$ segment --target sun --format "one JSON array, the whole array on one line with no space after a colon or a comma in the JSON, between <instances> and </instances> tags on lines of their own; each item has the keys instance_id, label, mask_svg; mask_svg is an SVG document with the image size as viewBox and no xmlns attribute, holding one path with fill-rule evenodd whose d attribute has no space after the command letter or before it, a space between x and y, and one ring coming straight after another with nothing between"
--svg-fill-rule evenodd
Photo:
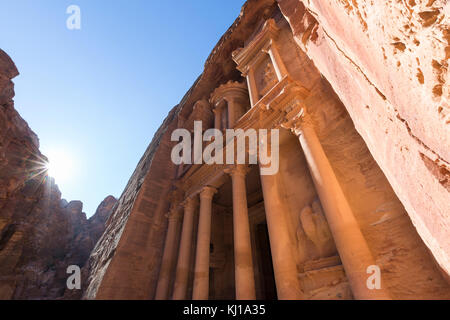
<instances>
[{"instance_id":1,"label":"sun","mask_svg":"<svg viewBox=\"0 0 450 320\"><path fill-rule=\"evenodd\" d=\"M76 168L75 158L71 153L64 149L59 149L55 150L51 150L46 153L49 162L45 165L49 176L55 178L56 183L64 183L72 179L74 175Z\"/></svg>"}]
</instances>

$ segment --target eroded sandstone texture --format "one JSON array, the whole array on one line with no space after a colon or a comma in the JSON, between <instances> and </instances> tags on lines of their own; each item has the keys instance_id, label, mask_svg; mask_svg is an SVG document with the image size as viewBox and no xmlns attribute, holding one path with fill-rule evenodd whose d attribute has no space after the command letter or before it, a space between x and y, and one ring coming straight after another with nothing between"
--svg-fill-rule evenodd
<instances>
[{"instance_id":1,"label":"eroded sandstone texture","mask_svg":"<svg viewBox=\"0 0 450 320\"><path fill-rule=\"evenodd\" d=\"M82 292L64 292L65 266L83 263L102 230L102 224L112 209L112 214L83 271L84 299L243 299L450 299L449 270L450 155L448 63L449 55L449 3L445 1L248 0L234 23L219 41L208 58L203 72L179 104L171 110L149 145L119 200L107 198L94 218L86 222L80 202L63 203L54 182L37 173L36 163L45 160L38 150L37 138L12 107L12 79L18 72L8 57L0 51L0 186L0 298L79 298ZM280 129L279 170L275 175L259 175L264 165L176 164L171 161L171 133L176 127L192 131L197 120L202 120L203 128ZM381 291L375 291L367 285L367 268L376 266L381 271Z\"/></svg>"},{"instance_id":2,"label":"eroded sandstone texture","mask_svg":"<svg viewBox=\"0 0 450 320\"><path fill-rule=\"evenodd\" d=\"M13 98L14 92L12 79L19 74L15 65L4 52L0 49L0 299L53 299L62 298L66 290L66 270L69 265L83 266L91 251L104 229L107 220L116 202L115 197L109 196L99 206L94 216L88 220L82 210L82 203L78 201L67 202L61 198L61 194L53 178L47 177L44 167L46 159L39 151L38 139L14 108ZM67 292L68 298L80 296L81 292Z\"/></svg>"},{"instance_id":3,"label":"eroded sandstone texture","mask_svg":"<svg viewBox=\"0 0 450 320\"><path fill-rule=\"evenodd\" d=\"M450 94L448 62L450 57L450 4L447 0L399 1L295 0L278 0L283 14L289 22L296 41L330 83L348 111L358 132L363 138L369 149L407 211L417 231L446 275L450 275L450 243L449 239L450 221L449 183L450 179Z\"/></svg>"},{"instance_id":4,"label":"eroded sandstone texture","mask_svg":"<svg viewBox=\"0 0 450 320\"><path fill-rule=\"evenodd\" d=\"M106 229L89 259L89 287L84 297L90 299L187 299L193 298L226 299L243 298L272 299L450 299L450 285L444 278L448 273L449 233L448 148L450 138L448 128L448 4L443 1L416 1L248 0L234 23L219 41L206 61L204 71L182 100L170 113L156 134L124 191ZM203 128L280 128L280 171L274 176L260 176L261 164L240 168L218 164L175 165L170 160L171 146L170 136L175 127L192 130L196 120L202 120ZM371 291L366 282L368 264L379 266L382 277L382 291Z\"/></svg>"}]
</instances>

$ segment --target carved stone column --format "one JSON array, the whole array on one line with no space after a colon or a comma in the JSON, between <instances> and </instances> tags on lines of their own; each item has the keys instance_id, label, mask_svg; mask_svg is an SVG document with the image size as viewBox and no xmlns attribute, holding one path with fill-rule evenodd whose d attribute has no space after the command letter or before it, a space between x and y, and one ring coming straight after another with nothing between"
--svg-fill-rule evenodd
<instances>
[{"instance_id":1,"label":"carved stone column","mask_svg":"<svg viewBox=\"0 0 450 320\"><path fill-rule=\"evenodd\" d=\"M249 91L250 102L252 107L258 102L259 98L257 86L255 82L254 75L254 71L251 67L247 72L242 75L246 77L246 78Z\"/></svg>"},{"instance_id":2,"label":"carved stone column","mask_svg":"<svg viewBox=\"0 0 450 320\"><path fill-rule=\"evenodd\" d=\"M247 300L256 299L254 273L252 257L252 253L250 232L248 212L246 192L246 185L245 178L247 169L244 165L237 165L225 171L231 175L232 181L233 207L233 222L234 244L235 272L235 287L237 300Z\"/></svg>"},{"instance_id":3,"label":"carved stone column","mask_svg":"<svg viewBox=\"0 0 450 320\"><path fill-rule=\"evenodd\" d=\"M176 262L176 249L177 245L176 241L177 233L182 216L180 208L173 208L167 215L168 220L169 220L164 249L157 287L155 297L156 300L164 300L168 299L170 279L172 272Z\"/></svg>"},{"instance_id":4,"label":"carved stone column","mask_svg":"<svg viewBox=\"0 0 450 320\"><path fill-rule=\"evenodd\" d=\"M281 81L283 77L287 75L288 74L287 70L279 53L276 44L272 43L267 52L269 55L273 64L278 81Z\"/></svg>"},{"instance_id":5,"label":"carved stone column","mask_svg":"<svg viewBox=\"0 0 450 320\"><path fill-rule=\"evenodd\" d=\"M336 177L329 161L316 134L311 120L303 109L288 124L292 131L298 136L308 164L312 178L324 209L326 217L342 262L354 296L357 299L390 299L389 293L384 289L369 289L367 286L367 279L369 276L366 272L367 268L375 263L369 248L357 222L350 206Z\"/></svg>"},{"instance_id":6,"label":"carved stone column","mask_svg":"<svg viewBox=\"0 0 450 320\"><path fill-rule=\"evenodd\" d=\"M209 296L209 271L211 228L212 197L218 191L214 188L205 186L200 194L200 210L198 230L195 267L193 291L193 300L207 300Z\"/></svg>"},{"instance_id":7,"label":"carved stone column","mask_svg":"<svg viewBox=\"0 0 450 320\"><path fill-rule=\"evenodd\" d=\"M292 250L293 245L289 238L288 225L288 221L283 210L283 203L278 188L277 175L261 175L261 179L266 218L269 236L272 259L278 299L283 300L294 300L305 299L301 290L298 276L297 267L294 254Z\"/></svg>"},{"instance_id":8,"label":"carved stone column","mask_svg":"<svg viewBox=\"0 0 450 320\"><path fill-rule=\"evenodd\" d=\"M236 120L236 107L235 100L231 97L227 99L228 122L229 128L233 128L235 124Z\"/></svg>"},{"instance_id":9,"label":"carved stone column","mask_svg":"<svg viewBox=\"0 0 450 320\"><path fill-rule=\"evenodd\" d=\"M184 214L178 259L177 263L176 272L173 295L173 300L182 300L186 299L187 286L188 282L189 268L190 257L191 255L192 237L194 218L195 209L197 208L198 202L197 198L190 198L186 200L184 207Z\"/></svg>"},{"instance_id":10,"label":"carved stone column","mask_svg":"<svg viewBox=\"0 0 450 320\"><path fill-rule=\"evenodd\" d=\"M222 116L222 108L221 108L218 106L217 106L213 109L214 115L214 125L216 129L221 130Z\"/></svg>"}]
</instances>

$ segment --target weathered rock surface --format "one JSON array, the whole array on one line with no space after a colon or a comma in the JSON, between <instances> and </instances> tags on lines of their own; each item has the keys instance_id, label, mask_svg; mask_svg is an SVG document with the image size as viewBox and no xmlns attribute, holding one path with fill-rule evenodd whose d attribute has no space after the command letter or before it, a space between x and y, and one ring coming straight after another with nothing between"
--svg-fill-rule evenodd
<instances>
[{"instance_id":1,"label":"weathered rock surface","mask_svg":"<svg viewBox=\"0 0 450 320\"><path fill-rule=\"evenodd\" d=\"M449 187L450 175L450 132L449 78L448 63L450 56L450 3L444 0L410 1L278 0L282 13L290 23L296 41L330 83L346 107L358 132L363 138L375 160L383 171L408 213L419 234L446 275L450 275L450 217Z\"/></svg>"},{"instance_id":2,"label":"weathered rock surface","mask_svg":"<svg viewBox=\"0 0 450 320\"><path fill-rule=\"evenodd\" d=\"M174 176L176 168L170 158L171 143L170 138L171 132L192 114L194 102L209 97L213 89L230 80L241 80L241 75L231 57L232 50L243 46L246 40L257 27L262 17L269 17L276 5L275 0L250 0L243 6L240 16L218 42L205 63L205 69L179 104L171 110L154 137L137 166L118 202L105 231L94 249L89 261L89 287L84 295L85 299L110 299L127 297L127 299L153 299L155 291L167 222L164 215L169 204L167 192L167 177Z\"/></svg>"},{"instance_id":3,"label":"weathered rock surface","mask_svg":"<svg viewBox=\"0 0 450 320\"><path fill-rule=\"evenodd\" d=\"M0 50L0 299L53 299L62 298L66 289L66 270L69 265L83 266L91 251L104 229L106 221L116 202L115 197L109 196L101 203L94 216L88 220L82 210L82 203L78 201L67 202L61 199L61 194L54 180L46 175L45 166L46 159L39 151L39 140L14 108L14 86L12 80L18 73L16 67L6 53Z\"/></svg>"},{"instance_id":4,"label":"weathered rock surface","mask_svg":"<svg viewBox=\"0 0 450 320\"><path fill-rule=\"evenodd\" d=\"M297 54L301 62L294 56L295 50L286 53L288 69L297 74L302 83L317 94L310 96L306 102L318 118L329 120L319 133L323 145L374 255L381 267L393 299L446 299L450 291L416 232L415 227L443 270L448 268L449 240L448 147L450 139L445 111L448 106L448 89L442 81L447 81L448 39L448 5L444 8L441 1L430 1L424 5L401 2L325 0L310 1L290 0L248 0L239 17L219 41L208 58L203 72L179 104L169 114L144 154L122 195L107 227L89 259L89 286L84 297L88 299L154 299L167 223L163 216L168 207L167 180L176 173L170 160L170 134L174 128L181 127L192 115L195 102L208 97L215 88L229 81L242 80L230 53L244 45L261 26L261 21L275 16L277 20L287 19L293 32L296 43L283 36L284 45L302 49ZM311 298L337 297L344 298L350 296L342 267L333 267L320 273L305 271L302 281ZM439 77L433 77L437 69L441 67ZM397 10L401 5L412 10ZM415 69L420 62L420 73ZM428 10L436 13L422 13Z\"/></svg>"}]
</instances>

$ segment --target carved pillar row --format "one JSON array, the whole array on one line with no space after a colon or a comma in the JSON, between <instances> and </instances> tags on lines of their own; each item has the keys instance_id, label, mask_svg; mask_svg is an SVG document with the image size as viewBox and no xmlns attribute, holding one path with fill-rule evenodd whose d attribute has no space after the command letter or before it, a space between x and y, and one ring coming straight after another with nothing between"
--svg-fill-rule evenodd
<instances>
[{"instance_id":1,"label":"carved pillar row","mask_svg":"<svg viewBox=\"0 0 450 320\"><path fill-rule=\"evenodd\" d=\"M283 202L280 196L277 179L276 175L261 175L261 179L265 210L267 224L275 279L278 299L283 300L298 300L304 298L297 275L298 275L295 257L292 251L292 243L289 238L288 223L283 207Z\"/></svg>"},{"instance_id":2,"label":"carved pillar row","mask_svg":"<svg viewBox=\"0 0 450 320\"><path fill-rule=\"evenodd\" d=\"M290 124L291 129L298 137L306 158L312 178L324 209L329 226L332 233L342 262L354 296L357 299L390 299L389 293L384 289L369 289L367 286L367 279L369 275L366 273L367 267L376 264L356 219L317 136L312 123L307 114L303 110Z\"/></svg>"},{"instance_id":3,"label":"carved pillar row","mask_svg":"<svg viewBox=\"0 0 450 320\"><path fill-rule=\"evenodd\" d=\"M249 300L256 299L254 273L252 255L251 241L247 203L245 178L247 169L244 165L237 165L225 171L231 175L232 181L233 209L233 223L234 245L235 273L235 287L237 300Z\"/></svg>"},{"instance_id":4,"label":"carved pillar row","mask_svg":"<svg viewBox=\"0 0 450 320\"><path fill-rule=\"evenodd\" d=\"M176 252L177 242L176 244L177 232L182 216L182 212L180 208L175 208L170 211L167 215L169 221L168 226L168 230L166 236L163 256L157 286L155 298L157 300L164 300L168 299L170 280L176 261Z\"/></svg>"},{"instance_id":5,"label":"carved pillar row","mask_svg":"<svg viewBox=\"0 0 450 320\"><path fill-rule=\"evenodd\" d=\"M212 199L217 190L211 187L204 187L200 195L200 209L198 231L197 240L196 255L193 290L193 300L207 300L209 296L209 273L211 226Z\"/></svg>"},{"instance_id":6,"label":"carved pillar row","mask_svg":"<svg viewBox=\"0 0 450 320\"><path fill-rule=\"evenodd\" d=\"M193 227L195 210L196 210L198 203L197 198L188 198L184 204L184 214L182 230L176 272L173 294L173 300L182 300L186 299L189 271L189 265L191 253Z\"/></svg>"}]
</instances>

